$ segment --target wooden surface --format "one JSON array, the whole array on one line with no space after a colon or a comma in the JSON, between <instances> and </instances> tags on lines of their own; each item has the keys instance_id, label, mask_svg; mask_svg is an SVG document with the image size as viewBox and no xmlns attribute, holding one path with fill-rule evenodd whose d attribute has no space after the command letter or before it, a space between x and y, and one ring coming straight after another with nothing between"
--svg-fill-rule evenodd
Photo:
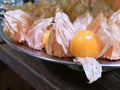
<instances>
[{"instance_id":1,"label":"wooden surface","mask_svg":"<svg viewBox=\"0 0 120 90\"><path fill-rule=\"evenodd\" d=\"M49 62L37 59L27 55L21 53L15 50L14 50L4 43L1 43L0 46L0 58L3 63L4 63L14 71L27 82L33 87L37 90L97 90L120 90L120 70L119 68L108 71L103 73L101 78L92 84L88 84L84 72L80 71L81 72L73 70L63 65L61 65L54 63Z\"/></svg>"},{"instance_id":2,"label":"wooden surface","mask_svg":"<svg viewBox=\"0 0 120 90\"><path fill-rule=\"evenodd\" d=\"M36 90L27 83L18 75L3 63L0 61L0 90Z\"/></svg>"}]
</instances>

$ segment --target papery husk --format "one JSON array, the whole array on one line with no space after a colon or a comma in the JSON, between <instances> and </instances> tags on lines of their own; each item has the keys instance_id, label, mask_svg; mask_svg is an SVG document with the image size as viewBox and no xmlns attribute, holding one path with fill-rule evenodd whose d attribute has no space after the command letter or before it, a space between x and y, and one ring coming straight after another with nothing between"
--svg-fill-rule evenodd
<instances>
[{"instance_id":1,"label":"papery husk","mask_svg":"<svg viewBox=\"0 0 120 90\"><path fill-rule=\"evenodd\" d=\"M101 26L100 23L105 21L106 19L103 15L102 13L100 14L94 18L91 22L87 27L87 30L91 30L96 33L97 33Z\"/></svg>"},{"instance_id":2,"label":"papery husk","mask_svg":"<svg viewBox=\"0 0 120 90\"><path fill-rule=\"evenodd\" d=\"M112 47L108 50L104 56L104 58L106 58L110 60L119 60L120 58L120 51L119 53L120 49L120 38L119 40L120 32L120 10L117 11L111 15L110 19L109 20L109 24L111 29L110 29L112 33L111 37L112 39Z\"/></svg>"},{"instance_id":3,"label":"papery husk","mask_svg":"<svg viewBox=\"0 0 120 90\"><path fill-rule=\"evenodd\" d=\"M106 53L105 54L101 54L100 56L104 55L103 56L103 58L106 58L110 60L119 60L120 58L120 51L119 53L120 49L120 38L119 40L120 32L120 10L116 11L118 12L113 13L111 17L109 18L108 22L101 22L102 29L106 32L106 36L110 37L109 38L109 40L107 39L104 40L103 38L104 43L106 43L106 46L103 51L105 51ZM104 35L105 34L101 34L102 38ZM107 49L107 52L106 51Z\"/></svg>"},{"instance_id":4,"label":"papery husk","mask_svg":"<svg viewBox=\"0 0 120 90\"><path fill-rule=\"evenodd\" d=\"M98 57L99 58L100 57L104 57L104 56L108 50L112 47L113 43L112 42L113 38L112 37L111 27L109 25L107 21L109 20L106 19L105 21L101 22L101 27L98 31L97 34L100 38L104 44L104 45L103 49Z\"/></svg>"},{"instance_id":5,"label":"papery husk","mask_svg":"<svg viewBox=\"0 0 120 90\"><path fill-rule=\"evenodd\" d=\"M33 23L33 20L30 15L29 15L25 12L21 10L13 10L11 11L7 11L4 15L4 26L3 31L5 32L9 39L10 39L16 42L24 42L26 38L26 35L28 31Z\"/></svg>"},{"instance_id":6,"label":"papery husk","mask_svg":"<svg viewBox=\"0 0 120 90\"><path fill-rule=\"evenodd\" d=\"M33 48L37 50L42 50L43 49L42 42L43 44L43 39L45 31L47 28L47 27L51 25L53 21L53 20L52 16L51 18L43 19L41 19L35 22L32 26L28 32L26 36L26 41L29 47Z\"/></svg>"},{"instance_id":7,"label":"papery husk","mask_svg":"<svg viewBox=\"0 0 120 90\"><path fill-rule=\"evenodd\" d=\"M103 56L108 50L112 45L112 37L111 36L112 34L110 30L110 26L108 24L108 19L105 17L104 17L102 13L101 14L94 18L89 25L88 24L87 30L90 30L96 33L97 35L101 40L103 44L102 48L103 48L100 54L97 58L99 58Z\"/></svg>"},{"instance_id":8,"label":"papery husk","mask_svg":"<svg viewBox=\"0 0 120 90\"><path fill-rule=\"evenodd\" d=\"M56 37L56 31L54 29L53 27L53 31L52 29L48 40L46 46L46 51L48 55L54 56L62 58L63 57L67 57L63 50L62 46L57 42Z\"/></svg>"},{"instance_id":9,"label":"papery husk","mask_svg":"<svg viewBox=\"0 0 120 90\"><path fill-rule=\"evenodd\" d=\"M117 11L112 14L110 18L110 23L111 21L116 24L120 27L120 9L117 10Z\"/></svg>"},{"instance_id":10,"label":"papery husk","mask_svg":"<svg viewBox=\"0 0 120 90\"><path fill-rule=\"evenodd\" d=\"M69 49L70 40L71 40L75 32L74 26L73 25L69 19L69 17L63 12L58 8L57 7L55 19L55 23L53 25L52 29L53 29L50 34L50 38L48 40L46 47L46 52L50 55L60 57L72 57L72 56Z\"/></svg>"},{"instance_id":11,"label":"papery husk","mask_svg":"<svg viewBox=\"0 0 120 90\"><path fill-rule=\"evenodd\" d=\"M112 24L111 23L113 37L113 46L112 50L111 59L116 59L114 60L120 59L120 37L119 39L120 35L120 9L114 13L111 17L110 19ZM119 3L120 5L120 2Z\"/></svg>"},{"instance_id":12,"label":"papery husk","mask_svg":"<svg viewBox=\"0 0 120 90\"><path fill-rule=\"evenodd\" d=\"M55 19L55 23L56 37L57 42L61 45L66 55L69 56L70 51L69 47L70 49L70 42L73 37L75 33L75 29L71 21L70 21L68 16L58 8L57 7Z\"/></svg>"},{"instance_id":13,"label":"papery husk","mask_svg":"<svg viewBox=\"0 0 120 90\"><path fill-rule=\"evenodd\" d=\"M76 31L76 33L81 30L85 30L91 22L92 22L93 18L89 12L87 12L84 14L79 16L73 23L74 27Z\"/></svg>"},{"instance_id":14,"label":"papery husk","mask_svg":"<svg viewBox=\"0 0 120 90\"><path fill-rule=\"evenodd\" d=\"M95 58L87 57L83 58L77 57L74 59L74 63L75 62L82 65L85 72L86 76L89 81L89 83L92 83L98 79L101 78L102 70L102 66L101 65Z\"/></svg>"}]
</instances>

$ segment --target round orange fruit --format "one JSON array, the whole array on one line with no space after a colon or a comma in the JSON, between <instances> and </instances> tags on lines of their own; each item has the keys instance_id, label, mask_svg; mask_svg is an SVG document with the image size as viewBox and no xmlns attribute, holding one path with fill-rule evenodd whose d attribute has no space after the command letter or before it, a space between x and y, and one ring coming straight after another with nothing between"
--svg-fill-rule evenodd
<instances>
[{"instance_id":1,"label":"round orange fruit","mask_svg":"<svg viewBox=\"0 0 120 90\"><path fill-rule=\"evenodd\" d=\"M97 35L93 32L89 30L84 30L80 31L77 33L75 35L72 39L70 43L70 50L73 56L78 57L94 57L94 58L98 57L98 56L100 53L102 49L103 43L102 42Z\"/></svg>"},{"instance_id":2,"label":"round orange fruit","mask_svg":"<svg viewBox=\"0 0 120 90\"><path fill-rule=\"evenodd\" d=\"M50 30L46 29L44 34L42 44L43 48L45 48L47 42L50 35Z\"/></svg>"}]
</instances>

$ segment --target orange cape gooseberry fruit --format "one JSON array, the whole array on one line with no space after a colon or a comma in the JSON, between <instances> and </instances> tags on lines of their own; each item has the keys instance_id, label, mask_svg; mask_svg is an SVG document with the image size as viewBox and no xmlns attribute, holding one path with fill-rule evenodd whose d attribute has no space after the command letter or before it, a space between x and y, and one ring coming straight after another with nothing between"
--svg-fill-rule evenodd
<instances>
[{"instance_id":1,"label":"orange cape gooseberry fruit","mask_svg":"<svg viewBox=\"0 0 120 90\"><path fill-rule=\"evenodd\" d=\"M45 48L47 42L50 35L50 30L46 29L44 34L42 43L42 47Z\"/></svg>"},{"instance_id":2,"label":"orange cape gooseberry fruit","mask_svg":"<svg viewBox=\"0 0 120 90\"><path fill-rule=\"evenodd\" d=\"M84 30L80 31L77 33L75 35L72 39L70 43L70 50L73 56L78 57L92 57L97 58L101 51L103 46L103 43L102 42L97 35L93 32L89 30Z\"/></svg>"}]
</instances>

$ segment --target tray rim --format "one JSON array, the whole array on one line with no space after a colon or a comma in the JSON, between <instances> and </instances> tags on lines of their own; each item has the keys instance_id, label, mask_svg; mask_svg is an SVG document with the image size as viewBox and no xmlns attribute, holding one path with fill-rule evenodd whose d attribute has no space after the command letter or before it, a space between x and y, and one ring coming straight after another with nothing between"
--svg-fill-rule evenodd
<instances>
[{"instance_id":1,"label":"tray rim","mask_svg":"<svg viewBox=\"0 0 120 90\"><path fill-rule=\"evenodd\" d=\"M1 37L5 42L8 46L17 51L31 56L38 59L47 61L60 64L69 65L73 65L82 67L82 65L80 64L75 63L71 61L66 61L59 58L56 58L53 56L50 57L54 57L52 58L48 58L48 57L41 56L32 52L33 51L28 52L25 50L21 50L23 49L18 48L17 44L14 43L9 40L5 35L3 31L3 20L0 20L0 35ZM102 63L99 62L103 68L120 68L120 60L116 60L117 61L109 61L112 62L118 62L119 61L119 64L112 63L108 64ZM31 48L29 47L25 46L28 48ZM55 58L56 59L52 59L54 58ZM100 59L99 61L101 61Z\"/></svg>"}]
</instances>

